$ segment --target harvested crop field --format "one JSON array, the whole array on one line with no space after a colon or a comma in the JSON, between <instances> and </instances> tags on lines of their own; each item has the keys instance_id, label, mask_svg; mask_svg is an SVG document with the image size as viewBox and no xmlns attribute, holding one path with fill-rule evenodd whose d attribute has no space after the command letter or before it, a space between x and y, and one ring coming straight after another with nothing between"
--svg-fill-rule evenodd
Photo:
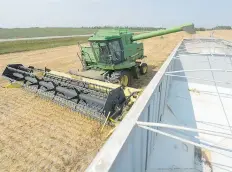
<instances>
[{"instance_id":1,"label":"harvested crop field","mask_svg":"<svg viewBox=\"0 0 232 172\"><path fill-rule=\"evenodd\" d=\"M106 127L103 133L100 135L100 124L97 122L86 118L63 107L57 105L41 98L32 93L29 93L24 90L18 89L0 89L1 98L0 101L0 129L1 133L0 138L0 171L82 171L85 169L105 140L110 128Z\"/></svg>"},{"instance_id":2,"label":"harvested crop field","mask_svg":"<svg viewBox=\"0 0 232 172\"><path fill-rule=\"evenodd\" d=\"M21 89L15 89L3 88L6 82L1 77L0 82L0 129L1 133L0 138L0 171L83 171L92 160L102 145L106 140L108 135L112 128L106 127L102 133L100 133L100 124L66 108L41 98L32 93L27 92ZM76 56L77 46L66 46L56 48L17 53L0 55L0 72L2 72L7 64L14 63L20 63L42 68L47 67L56 70L66 72L70 69L76 69L82 67ZM148 57L144 60L149 66L149 73L145 76L140 77L138 81L134 82L133 86L137 88L144 88L148 83L176 45L184 38L191 36L182 32L144 40L145 55ZM232 31L215 31L214 36L230 40L232 40ZM197 35L204 36L209 36L211 32L201 32Z\"/></svg>"}]
</instances>

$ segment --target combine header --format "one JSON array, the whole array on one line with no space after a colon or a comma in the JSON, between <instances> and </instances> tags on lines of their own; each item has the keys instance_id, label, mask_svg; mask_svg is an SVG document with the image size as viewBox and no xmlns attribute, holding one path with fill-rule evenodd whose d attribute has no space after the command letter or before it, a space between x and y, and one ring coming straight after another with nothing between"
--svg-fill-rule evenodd
<instances>
[{"instance_id":1,"label":"combine header","mask_svg":"<svg viewBox=\"0 0 232 172\"><path fill-rule=\"evenodd\" d=\"M139 40L181 31L186 31L193 34L195 32L193 24L188 24L170 29L157 31L136 35L125 30L100 30L91 37L89 39L90 47L81 47L81 55L79 57L83 65L84 72L71 72L68 74L52 71L45 68L45 70L33 68L32 66L26 67L21 64L9 64L3 72L3 76L8 78L11 82L15 82L32 91L49 98L63 105L67 106L80 113L84 114L101 121L105 121L108 119L116 120L121 117L123 109L126 106L133 103L136 98L135 94L140 91L126 86L131 86L132 77L138 79L140 74L147 74L147 64L140 61L145 57L144 55L143 44L135 41Z\"/></svg>"},{"instance_id":2,"label":"combine header","mask_svg":"<svg viewBox=\"0 0 232 172\"><path fill-rule=\"evenodd\" d=\"M118 117L121 112L123 107L126 102L126 97L123 90L120 86L113 88L107 87L107 85L103 86L101 85L74 79L69 75L51 71L47 69L43 70L32 67L26 67L20 64L11 64L13 65L8 65L3 73L3 75L13 82L17 81L17 83L32 91L51 99L58 103L69 107L78 112L82 114L88 115L93 118L97 119L101 121L105 121L105 118L109 115L110 118L114 119Z\"/></svg>"}]
</instances>

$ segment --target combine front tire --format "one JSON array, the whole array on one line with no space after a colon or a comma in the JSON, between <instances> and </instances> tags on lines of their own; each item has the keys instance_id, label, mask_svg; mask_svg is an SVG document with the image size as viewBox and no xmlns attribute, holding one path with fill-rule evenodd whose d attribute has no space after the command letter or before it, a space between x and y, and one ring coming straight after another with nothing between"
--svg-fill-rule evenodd
<instances>
[{"instance_id":1,"label":"combine front tire","mask_svg":"<svg viewBox=\"0 0 232 172\"><path fill-rule=\"evenodd\" d=\"M121 85L127 87L125 86L130 86L132 81L131 72L127 71L122 71L120 75L120 76L119 80Z\"/></svg>"},{"instance_id":2,"label":"combine front tire","mask_svg":"<svg viewBox=\"0 0 232 172\"><path fill-rule=\"evenodd\" d=\"M147 73L148 69L148 65L146 63L142 63L140 66L140 74L144 75L145 74Z\"/></svg>"}]
</instances>

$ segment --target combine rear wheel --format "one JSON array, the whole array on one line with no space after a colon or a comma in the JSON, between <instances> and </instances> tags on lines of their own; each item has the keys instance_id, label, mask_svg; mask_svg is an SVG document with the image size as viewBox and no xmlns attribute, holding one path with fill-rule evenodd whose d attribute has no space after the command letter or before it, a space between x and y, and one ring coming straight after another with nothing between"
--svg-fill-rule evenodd
<instances>
[{"instance_id":1,"label":"combine rear wheel","mask_svg":"<svg viewBox=\"0 0 232 172\"><path fill-rule=\"evenodd\" d=\"M148 69L148 65L146 63L142 63L140 66L140 73L143 75L147 73Z\"/></svg>"}]
</instances>

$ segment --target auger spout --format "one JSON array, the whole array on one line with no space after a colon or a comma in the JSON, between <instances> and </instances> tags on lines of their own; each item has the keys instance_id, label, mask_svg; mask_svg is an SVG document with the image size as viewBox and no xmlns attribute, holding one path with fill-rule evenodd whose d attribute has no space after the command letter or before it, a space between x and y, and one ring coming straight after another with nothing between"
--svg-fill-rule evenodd
<instances>
[{"instance_id":1,"label":"auger spout","mask_svg":"<svg viewBox=\"0 0 232 172\"><path fill-rule=\"evenodd\" d=\"M187 24L176 27L175 27L168 29L155 31L147 33L139 34L140 35L135 35L132 37L132 41L135 41L149 38L153 37L160 36L168 34L182 31L186 31L187 33L194 34L195 32L194 24L190 23L192 24Z\"/></svg>"}]
</instances>

